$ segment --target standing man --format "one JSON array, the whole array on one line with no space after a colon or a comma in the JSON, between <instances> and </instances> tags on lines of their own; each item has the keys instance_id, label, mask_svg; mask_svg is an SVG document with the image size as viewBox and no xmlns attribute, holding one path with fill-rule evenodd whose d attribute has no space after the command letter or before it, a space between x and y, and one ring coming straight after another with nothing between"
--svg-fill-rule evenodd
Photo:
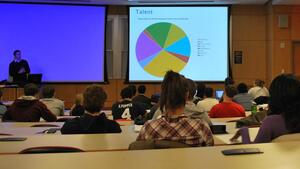
<instances>
[{"instance_id":1,"label":"standing man","mask_svg":"<svg viewBox=\"0 0 300 169\"><path fill-rule=\"evenodd\" d=\"M14 58L14 60L10 63L9 68L9 75L13 78L13 82L16 83L25 83L27 81L27 77L30 72L30 69L27 61L22 59L21 56L21 52L20 50L16 50L13 52Z\"/></svg>"}]
</instances>

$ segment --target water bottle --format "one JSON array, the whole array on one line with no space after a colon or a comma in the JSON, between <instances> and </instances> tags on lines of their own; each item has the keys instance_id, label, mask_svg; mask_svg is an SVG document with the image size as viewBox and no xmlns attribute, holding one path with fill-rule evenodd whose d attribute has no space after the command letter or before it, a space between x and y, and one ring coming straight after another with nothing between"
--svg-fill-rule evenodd
<instances>
[{"instance_id":1,"label":"water bottle","mask_svg":"<svg viewBox=\"0 0 300 169\"><path fill-rule=\"evenodd\" d=\"M257 104L255 103L253 103L251 107L251 114L254 115L257 113Z\"/></svg>"}]
</instances>

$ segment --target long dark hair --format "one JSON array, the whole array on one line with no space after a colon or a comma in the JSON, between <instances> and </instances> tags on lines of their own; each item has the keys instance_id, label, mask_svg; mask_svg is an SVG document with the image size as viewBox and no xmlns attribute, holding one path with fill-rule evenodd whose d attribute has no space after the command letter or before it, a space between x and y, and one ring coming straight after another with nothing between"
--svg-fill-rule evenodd
<instances>
[{"instance_id":1,"label":"long dark hair","mask_svg":"<svg viewBox=\"0 0 300 169\"><path fill-rule=\"evenodd\" d=\"M281 114L283 117L285 121L286 127L291 133L300 132L300 82L294 75L290 74L284 74L277 76L272 82L270 86L270 93L269 106L271 114Z\"/></svg>"},{"instance_id":2,"label":"long dark hair","mask_svg":"<svg viewBox=\"0 0 300 169\"><path fill-rule=\"evenodd\" d=\"M160 108L162 112L167 111L165 112L172 111L173 111L185 105L187 97L187 92L188 92L187 88L186 79L178 73L172 71L168 71L165 76L161 85L161 95L159 105L160 103ZM168 116L168 113L164 115Z\"/></svg>"}]
</instances>

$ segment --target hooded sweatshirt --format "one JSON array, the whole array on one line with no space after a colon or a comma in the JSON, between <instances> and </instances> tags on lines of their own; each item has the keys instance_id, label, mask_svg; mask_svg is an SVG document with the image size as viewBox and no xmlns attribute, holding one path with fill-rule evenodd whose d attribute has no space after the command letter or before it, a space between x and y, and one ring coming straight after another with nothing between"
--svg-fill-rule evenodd
<instances>
[{"instance_id":1,"label":"hooded sweatshirt","mask_svg":"<svg viewBox=\"0 0 300 169\"><path fill-rule=\"evenodd\" d=\"M72 119L66 121L61 129L61 133L64 134L86 134L105 133L120 133L121 131L120 125L117 122L107 119L105 113L102 113L96 116L93 116L89 114L85 113L83 116Z\"/></svg>"},{"instance_id":2,"label":"hooded sweatshirt","mask_svg":"<svg viewBox=\"0 0 300 169\"><path fill-rule=\"evenodd\" d=\"M5 113L3 117L3 121L7 121L26 122L39 122L41 117L46 121L51 122L55 121L57 120L56 116L47 109L46 105L45 105L33 96L23 96L19 98L8 108L8 109L6 113Z\"/></svg>"}]
</instances>

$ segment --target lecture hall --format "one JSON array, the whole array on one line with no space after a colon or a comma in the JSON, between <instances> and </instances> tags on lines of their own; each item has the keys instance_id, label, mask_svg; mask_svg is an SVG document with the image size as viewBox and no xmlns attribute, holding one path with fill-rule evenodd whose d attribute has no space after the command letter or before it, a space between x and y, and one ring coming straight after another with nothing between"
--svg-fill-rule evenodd
<instances>
[{"instance_id":1,"label":"lecture hall","mask_svg":"<svg viewBox=\"0 0 300 169\"><path fill-rule=\"evenodd\" d=\"M8 0L0 0L0 169L65 169L101 168L118 169L192 169L196 168L217 169L300 169L300 0Z\"/></svg>"}]
</instances>

